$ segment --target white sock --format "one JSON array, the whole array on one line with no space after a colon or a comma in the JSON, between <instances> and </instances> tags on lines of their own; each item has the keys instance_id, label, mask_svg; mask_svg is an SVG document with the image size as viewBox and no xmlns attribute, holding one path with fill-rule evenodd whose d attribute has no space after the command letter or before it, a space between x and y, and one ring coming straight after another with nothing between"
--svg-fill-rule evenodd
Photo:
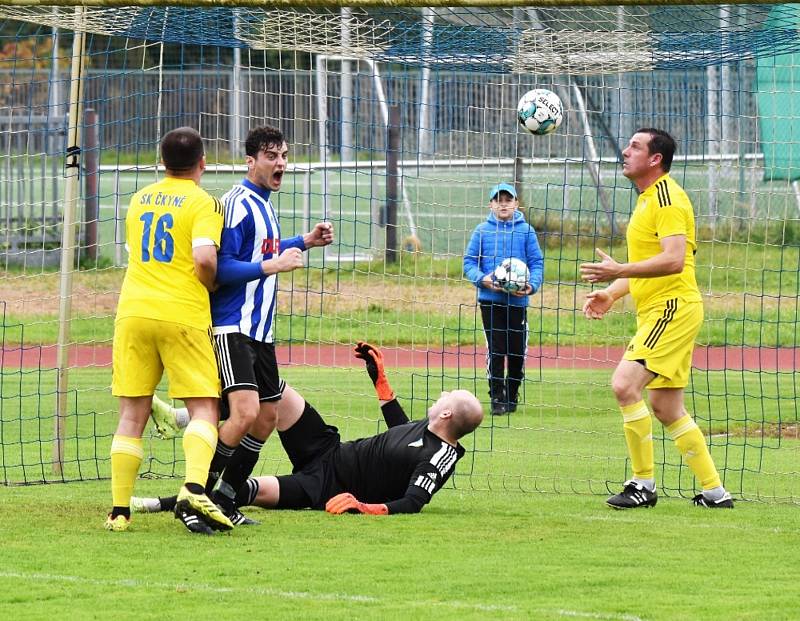
<instances>
[{"instance_id":1,"label":"white sock","mask_svg":"<svg viewBox=\"0 0 800 621\"><path fill-rule=\"evenodd\" d=\"M179 428L184 429L189 424L190 420L187 408L183 407L184 408L173 408L173 413L174 413L177 425Z\"/></svg>"},{"instance_id":2,"label":"white sock","mask_svg":"<svg viewBox=\"0 0 800 621\"><path fill-rule=\"evenodd\" d=\"M703 496L707 499L713 501L718 501L724 496L726 492L723 486L717 486L717 487L702 491Z\"/></svg>"},{"instance_id":3,"label":"white sock","mask_svg":"<svg viewBox=\"0 0 800 621\"><path fill-rule=\"evenodd\" d=\"M651 492L655 491L655 479L653 478L646 479L634 478L633 481L638 484L642 486L646 489Z\"/></svg>"}]
</instances>

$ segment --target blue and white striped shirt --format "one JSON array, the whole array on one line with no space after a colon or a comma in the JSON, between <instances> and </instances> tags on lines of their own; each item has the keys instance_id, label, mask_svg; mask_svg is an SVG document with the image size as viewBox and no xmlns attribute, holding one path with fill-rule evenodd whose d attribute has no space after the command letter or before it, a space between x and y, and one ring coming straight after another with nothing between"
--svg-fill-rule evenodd
<instances>
[{"instance_id":1,"label":"blue and white striped shirt","mask_svg":"<svg viewBox=\"0 0 800 621\"><path fill-rule=\"evenodd\" d=\"M245 179L223 195L224 219L217 269L222 270L233 263L256 264L279 255L281 251L294 246L305 250L302 235L281 241L279 221L270 199L270 192ZM268 343L274 342L274 321L277 303L277 274L262 275L252 280L239 282L227 282L211 295L212 326L214 334L241 333L255 340Z\"/></svg>"}]
</instances>

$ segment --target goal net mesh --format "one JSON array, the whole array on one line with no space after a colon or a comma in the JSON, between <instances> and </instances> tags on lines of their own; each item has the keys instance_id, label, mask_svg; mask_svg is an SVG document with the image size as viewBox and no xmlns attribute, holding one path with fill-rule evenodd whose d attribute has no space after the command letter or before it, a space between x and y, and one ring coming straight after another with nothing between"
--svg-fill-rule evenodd
<instances>
[{"instance_id":1,"label":"goal net mesh","mask_svg":"<svg viewBox=\"0 0 800 621\"><path fill-rule=\"evenodd\" d=\"M267 123L281 127L289 139L291 165L276 203L284 236L300 233L324 218L335 225L336 243L308 253L308 267L280 278L277 336L281 374L351 440L384 429L368 378L350 350L358 339L384 347L393 386L410 415L419 419L442 389L469 388L488 404L485 343L474 287L462 277L462 257L471 232L488 214L488 189L500 181L516 184L526 218L536 228L545 258L545 284L529 301L526 376L519 410L509 416L491 417L464 443L469 452L452 483L459 488L605 493L630 476L619 412L610 389L610 376L636 324L628 300L602 322L587 322L579 310L590 287L580 282L578 265L594 259L597 247L624 261L624 233L637 193L620 172L620 150L638 126L663 127L676 137L679 147L671 175L688 190L697 215L697 273L707 313L695 354L686 406L704 431L726 487L739 498L797 502L800 492L796 370L800 247L800 148L800 42L797 4L745 5L471 8L415 8L399 6L390 9L0 6L0 340L0 482L10 484L106 478L110 472L108 452L118 413L110 391L110 352L115 306L126 263L123 220L132 193L160 177L156 152L160 135L179 125L195 126L205 138L209 167L202 185L218 197L245 176L243 139L250 128ZM531 88L550 88L566 107L563 126L547 137L527 135L516 124L516 102ZM667 435L656 425L657 484L668 495L692 495L698 486ZM183 470L180 442L157 440L147 427L144 475L177 477ZM290 467L276 437L270 439L257 470L284 473ZM76 226L64 222L70 164L79 160ZM65 265L63 239L75 247L74 260ZM74 44L79 33L86 41L76 64Z\"/></svg>"}]
</instances>

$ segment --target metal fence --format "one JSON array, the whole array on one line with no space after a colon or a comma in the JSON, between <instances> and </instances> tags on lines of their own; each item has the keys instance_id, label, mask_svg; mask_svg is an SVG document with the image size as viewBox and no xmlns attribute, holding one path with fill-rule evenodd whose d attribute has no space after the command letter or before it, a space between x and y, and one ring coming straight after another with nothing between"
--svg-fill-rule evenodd
<instances>
[{"instance_id":1,"label":"metal fence","mask_svg":"<svg viewBox=\"0 0 800 621\"><path fill-rule=\"evenodd\" d=\"M324 74L308 70L236 70L227 64L202 70L89 70L84 86L84 108L97 111L101 165L155 164L159 135L181 124L198 127L208 142L210 162L242 161L241 145L248 128L265 123L280 126L288 136L295 161L335 160L343 150L343 137L350 134L356 159L384 159L386 148L386 126L383 111L387 105L399 106L401 123L401 160L456 159L493 166L499 158L555 158L579 163L596 156L611 160L637 126L657 126L669 129L679 141L681 155L712 159L722 153L734 158L759 152L753 63L726 66L726 80L720 80L722 67L537 81L533 75L430 71L431 140L420 153L421 73L384 67L379 77L369 63L353 63L354 71L343 77L340 61L329 60ZM46 70L0 71L0 220L5 230L1 243L6 255L33 247L45 252L58 252L59 185L66 148L66 102L69 75ZM517 129L515 106L521 93L533 87L551 87L562 96L568 113L559 131L547 137L532 137ZM350 99L341 98L345 78L349 80ZM709 193L713 193L720 182L710 179ZM586 115L579 115L579 99L585 104ZM324 92L325 106L321 111L319 92ZM592 151L586 135L592 135Z\"/></svg>"},{"instance_id":2,"label":"metal fence","mask_svg":"<svg viewBox=\"0 0 800 621\"><path fill-rule=\"evenodd\" d=\"M589 124L601 156L612 156L635 128L642 125L665 127L675 135L686 155L738 151L757 151L757 118L753 64L739 63L728 67L728 79L715 90L709 90L720 67L678 72L654 72L580 78L578 82L562 79L539 81L533 76L441 71L431 71L430 83L433 141L432 151L422 157L513 157L518 151L539 157L585 157L584 126L576 111L576 86L586 100ZM159 135L171 127L187 124L198 128L218 153L230 156L249 127L265 122L281 126L298 152L316 160L320 144L316 76L313 71L241 70L238 93L233 91L234 71L229 65L204 70L175 70L89 71L84 88L85 107L97 110L101 125L101 144L106 151L137 154L152 161ZM385 127L374 75L363 62L352 74L352 99L341 99L342 77L335 62L332 69L326 73L326 133L324 147L335 156L342 146L343 123L349 123L356 153L372 155L386 151ZM28 150L47 152L51 140L42 141L54 123L21 127L8 125L33 116L49 120L64 115L68 76L62 74L54 82L48 72L18 74L0 71L0 131L23 132ZM552 87L561 94L569 111L561 130L550 137L520 142L514 111L519 96L528 88ZM387 104L400 106L404 158L419 153L421 76L417 71L384 70L380 81ZM729 146L714 144L717 137L727 141ZM351 115L342 115L346 105L352 107ZM234 123L233 110L243 119Z\"/></svg>"}]
</instances>

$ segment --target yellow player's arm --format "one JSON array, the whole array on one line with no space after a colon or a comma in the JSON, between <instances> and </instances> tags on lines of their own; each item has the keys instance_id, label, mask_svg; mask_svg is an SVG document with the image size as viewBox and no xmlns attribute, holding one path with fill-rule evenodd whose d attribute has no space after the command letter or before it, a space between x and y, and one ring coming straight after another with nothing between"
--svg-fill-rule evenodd
<instances>
[{"instance_id":1,"label":"yellow player's arm","mask_svg":"<svg viewBox=\"0 0 800 621\"><path fill-rule=\"evenodd\" d=\"M611 297L613 301L615 301L630 293L629 278L618 278L607 287L605 289Z\"/></svg>"},{"instance_id":2,"label":"yellow player's arm","mask_svg":"<svg viewBox=\"0 0 800 621\"><path fill-rule=\"evenodd\" d=\"M601 282L608 282L624 278L651 278L681 273L684 267L687 239L685 235L677 234L660 239L661 252L654 256L644 260L630 263L620 263L598 248L596 252L602 261L594 263L584 263L580 265L580 273L583 280L594 283Z\"/></svg>"},{"instance_id":3,"label":"yellow player's arm","mask_svg":"<svg viewBox=\"0 0 800 621\"><path fill-rule=\"evenodd\" d=\"M585 302L583 306L582 311L587 319L594 320L602 319L618 299L630 293L629 282L628 278L618 278L606 288L594 290L587 294Z\"/></svg>"},{"instance_id":4,"label":"yellow player's arm","mask_svg":"<svg viewBox=\"0 0 800 621\"><path fill-rule=\"evenodd\" d=\"M201 245L193 248L192 252L194 264L194 271L200 281L210 292L216 289L215 281L217 268L217 248L213 245Z\"/></svg>"},{"instance_id":5,"label":"yellow player's arm","mask_svg":"<svg viewBox=\"0 0 800 621\"><path fill-rule=\"evenodd\" d=\"M661 252L653 257L638 262L621 264L619 277L628 278L650 278L678 274L684 270L687 239L685 235L673 235L660 239Z\"/></svg>"}]
</instances>

